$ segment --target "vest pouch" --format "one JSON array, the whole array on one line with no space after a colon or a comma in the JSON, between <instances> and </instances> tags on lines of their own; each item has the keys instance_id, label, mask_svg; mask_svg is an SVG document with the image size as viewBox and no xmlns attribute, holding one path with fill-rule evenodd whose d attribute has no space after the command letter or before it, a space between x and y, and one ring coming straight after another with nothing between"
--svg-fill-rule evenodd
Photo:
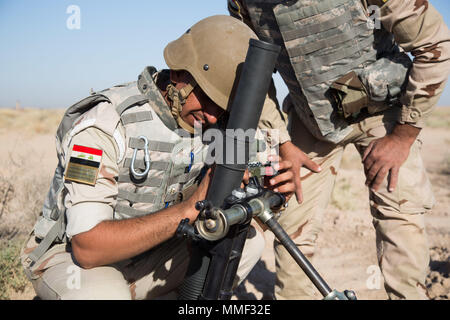
<instances>
[{"instance_id":1,"label":"vest pouch","mask_svg":"<svg viewBox=\"0 0 450 320\"><path fill-rule=\"evenodd\" d=\"M34 227L34 233L37 238L42 240L48 236L53 238L52 242L64 242L65 238L65 214L63 211L58 214L58 210L56 207L51 214L55 216L55 219L51 218L47 218L45 215L41 215L37 221Z\"/></svg>"},{"instance_id":2,"label":"vest pouch","mask_svg":"<svg viewBox=\"0 0 450 320\"><path fill-rule=\"evenodd\" d=\"M45 198L42 210L42 214L37 221L34 227L34 233L37 238L41 239L45 238L56 223L60 224L61 216L65 214L65 209L63 203L64 194L63 193L64 186L63 179L63 174L64 170L62 166L58 164L55 170L54 176L49 190ZM63 238L61 235L64 230L58 230L58 239L54 239L62 242Z\"/></svg>"},{"instance_id":3,"label":"vest pouch","mask_svg":"<svg viewBox=\"0 0 450 320\"><path fill-rule=\"evenodd\" d=\"M188 182L182 182L181 190L177 191L172 191L174 192L169 191L164 199L165 203L169 203L171 205L177 204L181 202L185 201L191 197L195 192L197 190L200 183L203 177L201 170L196 169L194 175L195 176L189 175Z\"/></svg>"},{"instance_id":4,"label":"vest pouch","mask_svg":"<svg viewBox=\"0 0 450 320\"><path fill-rule=\"evenodd\" d=\"M58 219L54 220L47 218L46 215L42 215L37 222L34 227L34 234L37 239L40 239L39 243L28 255L24 262L24 266L30 267L36 263L48 250L55 243L61 243L66 241L65 232L65 212L60 212Z\"/></svg>"},{"instance_id":5,"label":"vest pouch","mask_svg":"<svg viewBox=\"0 0 450 320\"><path fill-rule=\"evenodd\" d=\"M183 185L182 189L179 193L178 199L174 201L178 200L178 202L173 203L175 204L184 201L185 201L191 197L195 192L198 188L207 171L209 168L208 166L204 166L199 170L201 171L195 170L199 173L198 174L194 179L190 179L187 183ZM170 200L170 196L165 200Z\"/></svg>"},{"instance_id":6,"label":"vest pouch","mask_svg":"<svg viewBox=\"0 0 450 320\"><path fill-rule=\"evenodd\" d=\"M412 65L412 61L405 52L398 52L396 53L392 53L379 59L375 62L358 71L358 75L366 89L371 100L378 102L384 102L389 105L393 105L398 100L400 95L404 90L408 81L408 77L409 71Z\"/></svg>"},{"instance_id":7,"label":"vest pouch","mask_svg":"<svg viewBox=\"0 0 450 320\"><path fill-rule=\"evenodd\" d=\"M35 236L39 239L43 239L57 222L58 221L52 220L50 220L43 216L40 216L34 227L34 232Z\"/></svg>"},{"instance_id":8,"label":"vest pouch","mask_svg":"<svg viewBox=\"0 0 450 320\"><path fill-rule=\"evenodd\" d=\"M345 118L352 116L355 117L359 114L360 110L368 106L369 98L366 89L356 73L353 71L349 73L333 82L330 88L330 95L336 106L339 114Z\"/></svg>"}]
</instances>

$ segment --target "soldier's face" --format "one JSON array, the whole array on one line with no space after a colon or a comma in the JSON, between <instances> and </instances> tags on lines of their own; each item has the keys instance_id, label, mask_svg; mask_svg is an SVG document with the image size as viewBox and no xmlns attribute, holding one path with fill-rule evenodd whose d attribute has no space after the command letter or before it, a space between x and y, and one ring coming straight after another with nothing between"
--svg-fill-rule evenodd
<instances>
[{"instance_id":1,"label":"soldier's face","mask_svg":"<svg viewBox=\"0 0 450 320\"><path fill-rule=\"evenodd\" d=\"M195 88L186 100L186 102L182 109L181 116L184 121L193 126L196 121L200 122L202 126L206 126L215 124L220 117L225 111L216 104L201 90L199 86L196 86Z\"/></svg>"}]
</instances>

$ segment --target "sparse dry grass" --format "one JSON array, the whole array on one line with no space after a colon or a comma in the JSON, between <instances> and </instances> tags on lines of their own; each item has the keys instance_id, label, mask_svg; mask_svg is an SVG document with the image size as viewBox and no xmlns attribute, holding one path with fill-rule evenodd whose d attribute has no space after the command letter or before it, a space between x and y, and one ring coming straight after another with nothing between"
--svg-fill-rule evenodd
<instances>
[{"instance_id":1,"label":"sparse dry grass","mask_svg":"<svg viewBox=\"0 0 450 320\"><path fill-rule=\"evenodd\" d=\"M61 120L65 110L57 109L24 109L20 110L10 109L0 109L0 134L2 134L12 130L22 132L28 134L46 134L55 132L58 125Z\"/></svg>"},{"instance_id":2,"label":"sparse dry grass","mask_svg":"<svg viewBox=\"0 0 450 320\"><path fill-rule=\"evenodd\" d=\"M45 195L48 190L51 178L49 173L31 169L30 161L33 159L27 159L17 154L14 163L11 162L6 166L10 169L6 172L0 172L0 219L2 223L0 225L0 239L11 239L18 235L23 235L27 233L34 223L41 210Z\"/></svg>"},{"instance_id":3,"label":"sparse dry grass","mask_svg":"<svg viewBox=\"0 0 450 320\"><path fill-rule=\"evenodd\" d=\"M27 278L23 272L19 257L19 253L23 242L18 239L14 239L13 241L0 240L0 262L1 266L0 271L0 300L10 299L12 293L23 292L29 285Z\"/></svg>"},{"instance_id":4,"label":"sparse dry grass","mask_svg":"<svg viewBox=\"0 0 450 320\"><path fill-rule=\"evenodd\" d=\"M431 116L426 119L425 123L427 127L434 128L445 128L450 129L450 107L439 107L432 111Z\"/></svg>"},{"instance_id":5,"label":"sparse dry grass","mask_svg":"<svg viewBox=\"0 0 450 320\"><path fill-rule=\"evenodd\" d=\"M20 263L20 251L32 227L41 211L45 195L48 190L51 177L47 171L36 170L31 164L32 159L20 155L16 155L14 161L7 161L7 171L0 170L0 272L0 300L10 298L25 291L32 292L30 283L26 278Z\"/></svg>"},{"instance_id":6,"label":"sparse dry grass","mask_svg":"<svg viewBox=\"0 0 450 320\"><path fill-rule=\"evenodd\" d=\"M64 112L63 110L50 110L28 109L21 110L5 109L0 109L0 144L2 148L0 155L0 288L0 299L8 299L21 294L25 291L32 293L31 285L26 279L19 261L20 250L27 236L41 211L45 195L48 190L52 176L52 171L56 162L54 142L54 134Z\"/></svg>"}]
</instances>

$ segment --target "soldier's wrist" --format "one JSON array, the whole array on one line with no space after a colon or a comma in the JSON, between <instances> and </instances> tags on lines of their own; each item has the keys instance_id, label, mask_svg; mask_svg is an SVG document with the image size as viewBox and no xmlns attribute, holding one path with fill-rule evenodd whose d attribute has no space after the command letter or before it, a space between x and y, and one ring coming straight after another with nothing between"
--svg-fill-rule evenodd
<instances>
[{"instance_id":1,"label":"soldier's wrist","mask_svg":"<svg viewBox=\"0 0 450 320\"><path fill-rule=\"evenodd\" d=\"M295 145L291 142L293 141L289 140L281 144L280 145L280 154L281 156L283 152L284 153L288 152L294 148L295 148Z\"/></svg>"},{"instance_id":2,"label":"soldier's wrist","mask_svg":"<svg viewBox=\"0 0 450 320\"><path fill-rule=\"evenodd\" d=\"M198 214L198 212L195 208L195 202L191 200L193 199L189 199L181 203L180 204L181 208L180 209L182 216L183 219L187 218L189 219L191 223L195 220Z\"/></svg>"},{"instance_id":3,"label":"soldier's wrist","mask_svg":"<svg viewBox=\"0 0 450 320\"><path fill-rule=\"evenodd\" d=\"M397 123L392 132L391 135L396 137L400 139L400 140L410 144L411 145L416 139L419 134L421 129L406 123L402 124L403 123Z\"/></svg>"}]
</instances>

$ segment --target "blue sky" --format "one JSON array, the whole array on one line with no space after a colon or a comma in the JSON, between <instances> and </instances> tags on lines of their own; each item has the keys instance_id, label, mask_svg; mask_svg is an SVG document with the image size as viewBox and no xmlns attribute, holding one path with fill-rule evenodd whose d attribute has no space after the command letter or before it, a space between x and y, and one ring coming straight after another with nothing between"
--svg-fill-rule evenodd
<instances>
[{"instance_id":1,"label":"blue sky","mask_svg":"<svg viewBox=\"0 0 450 320\"><path fill-rule=\"evenodd\" d=\"M54 108L65 108L88 95L91 88L99 90L118 84L136 80L137 76L146 65L152 65L158 68L166 68L162 55L164 47L168 42L177 38L194 23L207 16L218 14L227 14L226 0L200 0L182 1L130 0L126 1L86 0L0 0L0 107L14 107L18 100L23 107ZM66 24L72 13L65 12L71 4L80 7L80 29L69 29ZM448 0L431 0L444 17L446 23L450 26L450 4ZM448 85L439 104L450 106L450 89ZM288 92L277 75L275 79L280 98Z\"/></svg>"}]
</instances>

